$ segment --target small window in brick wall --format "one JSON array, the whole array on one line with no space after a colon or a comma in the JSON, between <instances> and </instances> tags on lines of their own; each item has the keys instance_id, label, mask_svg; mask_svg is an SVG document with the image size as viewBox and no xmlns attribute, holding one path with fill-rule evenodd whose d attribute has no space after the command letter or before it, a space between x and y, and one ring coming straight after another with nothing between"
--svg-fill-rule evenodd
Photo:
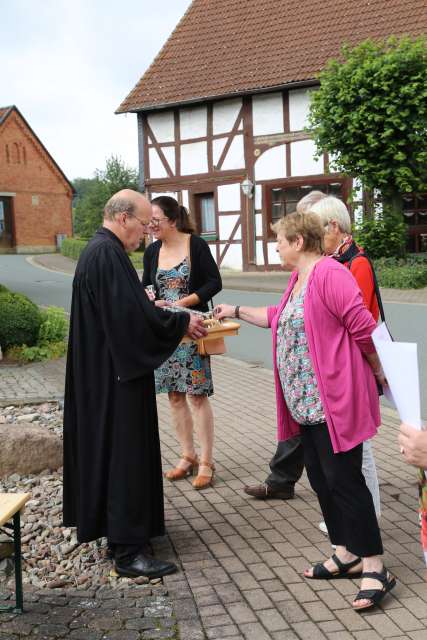
<instances>
[{"instance_id":1,"label":"small window in brick wall","mask_svg":"<svg viewBox=\"0 0 427 640\"><path fill-rule=\"evenodd\" d=\"M39 196L37 195L32 195L32 206L38 206L39 204Z\"/></svg>"}]
</instances>

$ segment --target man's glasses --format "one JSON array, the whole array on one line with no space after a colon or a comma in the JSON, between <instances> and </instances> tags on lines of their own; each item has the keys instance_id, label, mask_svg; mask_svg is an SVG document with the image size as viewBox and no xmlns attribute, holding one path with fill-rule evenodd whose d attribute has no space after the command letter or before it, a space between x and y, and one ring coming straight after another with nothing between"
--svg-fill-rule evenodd
<instances>
[{"instance_id":1,"label":"man's glasses","mask_svg":"<svg viewBox=\"0 0 427 640\"><path fill-rule=\"evenodd\" d=\"M169 220L169 218L167 217L163 217L161 218L151 218L149 225L153 227L159 227L162 221L163 222L165 220Z\"/></svg>"},{"instance_id":2,"label":"man's glasses","mask_svg":"<svg viewBox=\"0 0 427 640\"><path fill-rule=\"evenodd\" d=\"M145 222L137 216L136 215L127 213L127 216L130 217L135 218L145 230L149 228L150 222Z\"/></svg>"}]
</instances>

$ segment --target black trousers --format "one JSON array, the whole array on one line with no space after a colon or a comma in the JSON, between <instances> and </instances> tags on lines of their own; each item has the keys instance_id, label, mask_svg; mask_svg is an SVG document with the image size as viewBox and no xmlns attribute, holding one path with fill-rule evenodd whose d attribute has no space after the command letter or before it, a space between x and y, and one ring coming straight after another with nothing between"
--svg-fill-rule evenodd
<instances>
[{"instance_id":1,"label":"black trousers","mask_svg":"<svg viewBox=\"0 0 427 640\"><path fill-rule=\"evenodd\" d=\"M266 483L272 488L278 490L292 488L300 478L303 472L304 466L304 453L301 438L299 435L284 441L278 441L277 450L270 463L271 474L266 478Z\"/></svg>"},{"instance_id":2,"label":"black trousers","mask_svg":"<svg viewBox=\"0 0 427 640\"><path fill-rule=\"evenodd\" d=\"M345 546L349 551L358 556L365 557L383 554L383 548L372 496L366 484L362 471L363 443L348 451L334 454L326 422L312 426L301 425L301 434L306 470L311 486L317 495L332 544Z\"/></svg>"}]
</instances>

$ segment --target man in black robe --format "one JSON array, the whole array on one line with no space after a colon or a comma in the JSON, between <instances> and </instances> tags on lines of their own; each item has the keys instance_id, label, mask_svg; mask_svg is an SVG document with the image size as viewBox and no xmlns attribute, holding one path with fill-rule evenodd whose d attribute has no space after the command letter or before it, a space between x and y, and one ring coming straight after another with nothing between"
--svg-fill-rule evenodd
<instances>
[{"instance_id":1,"label":"man in black robe","mask_svg":"<svg viewBox=\"0 0 427 640\"><path fill-rule=\"evenodd\" d=\"M103 226L96 232L79 259L73 283L71 319L66 375L64 417L64 483L63 504L64 526L77 526L77 536L80 543L106 536L115 557L116 569L120 575L158 577L176 571L176 565L148 556L144 550L150 538L164 534L164 508L159 436L153 371L172 354L185 333L194 339L206 335L200 320L186 313L169 313L155 307L149 300L127 253L139 247L146 233L151 216L151 206L147 199L135 191L123 190L112 197L105 206Z\"/></svg>"}]
</instances>

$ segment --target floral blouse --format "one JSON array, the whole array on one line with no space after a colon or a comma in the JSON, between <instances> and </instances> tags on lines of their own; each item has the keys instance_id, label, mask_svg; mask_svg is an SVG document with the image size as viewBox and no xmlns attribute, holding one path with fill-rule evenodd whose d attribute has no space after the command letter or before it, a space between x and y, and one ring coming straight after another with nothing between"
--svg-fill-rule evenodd
<instances>
[{"instance_id":1,"label":"floral blouse","mask_svg":"<svg viewBox=\"0 0 427 640\"><path fill-rule=\"evenodd\" d=\"M300 293L292 299L289 299L280 317L277 330L277 339L276 360L285 401L292 416L299 424L314 424L326 421L319 393L317 382L310 357L304 324L304 299L306 288L304 286Z\"/></svg>"}]
</instances>

